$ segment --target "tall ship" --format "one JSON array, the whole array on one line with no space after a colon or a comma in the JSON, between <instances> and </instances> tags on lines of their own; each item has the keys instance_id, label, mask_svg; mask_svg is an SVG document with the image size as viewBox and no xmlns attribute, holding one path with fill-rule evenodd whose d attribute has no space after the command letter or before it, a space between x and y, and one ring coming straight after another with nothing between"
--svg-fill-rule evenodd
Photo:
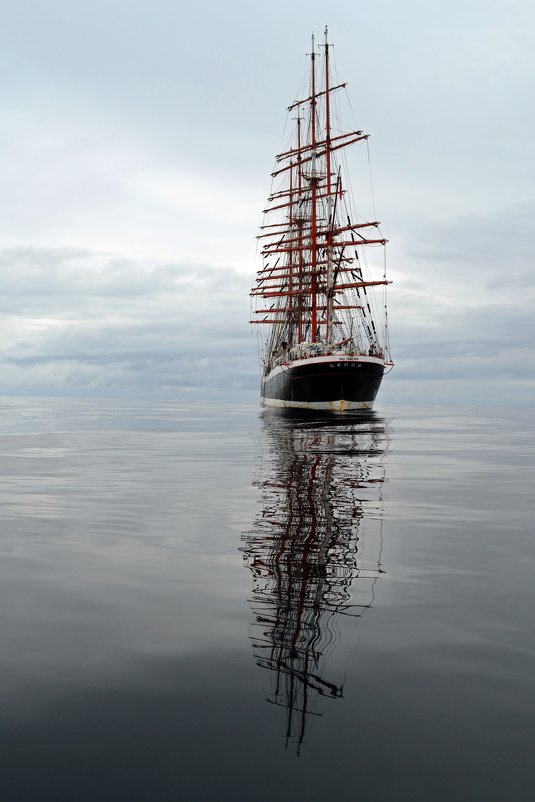
<instances>
[{"instance_id":1,"label":"tall ship","mask_svg":"<svg viewBox=\"0 0 535 802\"><path fill-rule=\"evenodd\" d=\"M258 238L262 260L252 292L252 322L257 330L261 369L261 400L265 406L319 410L338 413L372 409L384 372L393 366L389 345L386 294L386 240L381 234L379 221L365 219L356 210L351 190L349 153L360 146L368 148L368 134L345 126L341 120L341 101L347 85L333 80L332 50L326 27L324 42L317 48L313 37L304 97L288 106L291 137L277 157L271 188Z\"/></svg>"}]
</instances>

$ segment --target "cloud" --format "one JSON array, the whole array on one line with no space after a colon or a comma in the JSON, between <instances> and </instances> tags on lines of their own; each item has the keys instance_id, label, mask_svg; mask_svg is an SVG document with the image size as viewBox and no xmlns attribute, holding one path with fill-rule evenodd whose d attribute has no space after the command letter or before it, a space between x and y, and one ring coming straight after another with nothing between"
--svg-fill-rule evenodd
<instances>
[{"instance_id":1,"label":"cloud","mask_svg":"<svg viewBox=\"0 0 535 802\"><path fill-rule=\"evenodd\" d=\"M535 300L535 279L531 269L535 242L532 221L535 210L535 202L503 208L486 214L467 215L442 225L435 225L423 233L406 255L411 268L397 271L396 282L391 292L392 307L391 318L393 352L397 363L391 382L447 381L457 384L457 390L475 399L480 386L480 394L498 398L515 383L530 382L531 388L535 379L535 320L532 311Z\"/></svg>"},{"instance_id":2,"label":"cloud","mask_svg":"<svg viewBox=\"0 0 535 802\"><path fill-rule=\"evenodd\" d=\"M3 285L0 360L4 389L45 388L123 392L184 393L204 394L250 388L256 384L257 362L247 322L249 317L248 280L234 270L199 264L159 262L146 263L112 255L74 249L38 249L20 248L0 252L0 279Z\"/></svg>"},{"instance_id":3,"label":"cloud","mask_svg":"<svg viewBox=\"0 0 535 802\"><path fill-rule=\"evenodd\" d=\"M122 127L117 119L104 117L101 109L71 107L68 96L57 98L53 116L43 115L34 107L5 106L0 112L0 163L3 179L0 195L0 236L5 247L27 245L51 249L63 246L121 253L135 259L139 257L224 262L248 271L254 259L254 233L259 217L253 201L261 205L261 194L252 196L249 184L243 175L239 185L215 165L183 154L167 154L158 141L149 143Z\"/></svg>"},{"instance_id":4,"label":"cloud","mask_svg":"<svg viewBox=\"0 0 535 802\"><path fill-rule=\"evenodd\" d=\"M255 349L249 327L249 277L232 268L201 263L134 259L104 252L67 248L17 248L0 251L0 277L3 289L0 305L2 315L0 356L4 391L39 388L67 392L179 394L202 398L212 393L256 396L258 377ZM467 216L423 231L413 247L407 249L403 269L394 271L395 282L390 294L391 337L396 367L388 381L389 387L405 387L400 396L408 396L407 383L432 395L431 383L450 382L470 395L507 393L511 382L530 382L535 376L534 282L529 269L532 245L528 235L535 205L526 203L483 215ZM506 220L508 236L500 233Z\"/></svg>"}]
</instances>

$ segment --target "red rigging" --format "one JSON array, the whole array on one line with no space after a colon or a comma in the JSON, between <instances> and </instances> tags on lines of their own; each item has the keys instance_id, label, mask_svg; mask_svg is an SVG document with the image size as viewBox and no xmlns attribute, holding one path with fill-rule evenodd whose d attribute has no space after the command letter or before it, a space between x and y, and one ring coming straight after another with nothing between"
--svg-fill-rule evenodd
<instances>
[{"instance_id":1,"label":"red rigging","mask_svg":"<svg viewBox=\"0 0 535 802\"><path fill-rule=\"evenodd\" d=\"M340 98L347 84L331 82L332 50L326 27L324 41L317 49L313 36L310 54L307 97L288 106L292 135L285 149L276 156L277 166L272 175L272 186L259 236L263 263L251 292L253 308L251 317L257 331L262 374L261 400L265 406L342 412L372 409L385 370L393 365L390 353L386 296L386 240L379 231L380 223L357 212L350 189L348 153L364 146L367 152L369 135L343 125ZM340 374L331 371L332 365L348 367Z\"/></svg>"}]
</instances>

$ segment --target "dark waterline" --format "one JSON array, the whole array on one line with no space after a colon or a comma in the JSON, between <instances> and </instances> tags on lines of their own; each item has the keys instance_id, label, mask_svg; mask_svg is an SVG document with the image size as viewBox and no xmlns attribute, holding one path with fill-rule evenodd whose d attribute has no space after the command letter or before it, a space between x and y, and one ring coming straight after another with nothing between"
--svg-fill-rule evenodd
<instances>
[{"instance_id":1,"label":"dark waterline","mask_svg":"<svg viewBox=\"0 0 535 802\"><path fill-rule=\"evenodd\" d=\"M164 404L0 398L1 550L0 573L1 799L21 801L226 800L532 800L534 791L535 685L533 485L534 415L527 413L403 408L339 419L260 413L256 407Z\"/></svg>"}]
</instances>

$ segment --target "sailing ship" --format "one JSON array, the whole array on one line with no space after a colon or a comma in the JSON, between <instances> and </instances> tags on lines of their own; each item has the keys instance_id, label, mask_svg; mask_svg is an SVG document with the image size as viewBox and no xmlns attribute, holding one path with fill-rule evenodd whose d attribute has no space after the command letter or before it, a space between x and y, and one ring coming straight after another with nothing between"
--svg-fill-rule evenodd
<instances>
[{"instance_id":1,"label":"sailing ship","mask_svg":"<svg viewBox=\"0 0 535 802\"><path fill-rule=\"evenodd\" d=\"M345 412L357 409L372 409L386 367L394 366L390 355L386 298L386 245L377 220L367 220L356 212L347 174L347 151L351 146L368 145L368 134L342 125L338 101L347 84L333 81L331 48L326 27L324 42L317 53L313 35L309 66L308 96L289 105L292 135L285 150L277 155L271 190L258 237L263 261L252 290L252 323L258 327L261 368L261 400L265 406ZM367 259L372 252L381 259Z\"/></svg>"},{"instance_id":2,"label":"sailing ship","mask_svg":"<svg viewBox=\"0 0 535 802\"><path fill-rule=\"evenodd\" d=\"M254 482L260 493L259 508L251 531L243 534L244 563L252 573L252 594L250 601L255 620L249 629L256 661L269 678L268 702L284 711L283 735L286 748L295 748L298 755L309 736L310 725L323 716L331 702L344 698L344 683L349 657L355 653L356 623L374 604L376 582L385 574L382 563L383 523L382 489L385 478L383 459L389 438L384 420L360 416L343 417L333 421L322 419L296 423L291 417L264 417L264 446Z\"/></svg>"}]
</instances>

